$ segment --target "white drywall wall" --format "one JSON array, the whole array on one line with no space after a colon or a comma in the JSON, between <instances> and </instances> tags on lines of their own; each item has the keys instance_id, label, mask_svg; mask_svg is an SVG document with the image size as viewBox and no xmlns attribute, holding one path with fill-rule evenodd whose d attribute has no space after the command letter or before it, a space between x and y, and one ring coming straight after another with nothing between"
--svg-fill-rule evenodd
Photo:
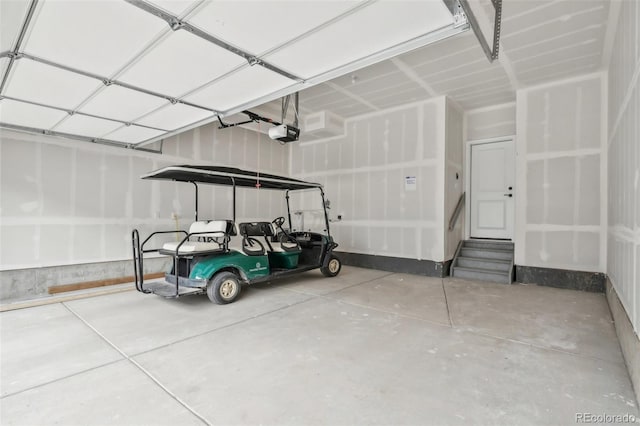
<instances>
[{"instance_id":1,"label":"white drywall wall","mask_svg":"<svg viewBox=\"0 0 640 426\"><path fill-rule=\"evenodd\" d=\"M608 71L608 214L607 273L634 327L636 333L640 332L640 88L638 81L640 73L640 4L636 1L624 1L619 4L621 8Z\"/></svg>"},{"instance_id":2,"label":"white drywall wall","mask_svg":"<svg viewBox=\"0 0 640 426\"><path fill-rule=\"evenodd\" d=\"M464 210L461 211L453 229L449 231L449 222L461 195L464 191L463 160L463 137L464 115L462 111L449 100L447 100L446 113L446 134L445 153L446 160L445 171L445 198L444 203L445 213L444 217L445 221L444 226L445 235L444 239L445 243L445 260L453 259L458 243L463 239L464 227Z\"/></svg>"},{"instance_id":3,"label":"white drywall wall","mask_svg":"<svg viewBox=\"0 0 640 426\"><path fill-rule=\"evenodd\" d=\"M437 261L445 260L444 226L445 220L444 208L445 142L445 117L446 99L442 97L429 101L381 111L349 119L345 123L346 135L305 143L291 144L291 171L293 176L322 183L331 202L331 215L333 219L342 214L343 221L332 223L332 231L341 251ZM415 178L415 188L406 178Z\"/></svg>"},{"instance_id":4,"label":"white drywall wall","mask_svg":"<svg viewBox=\"0 0 640 426\"><path fill-rule=\"evenodd\" d=\"M598 73L517 91L516 172L516 217L515 262L520 265L598 272L605 272L606 186L606 127L603 103L606 96L603 74Z\"/></svg>"},{"instance_id":5,"label":"white drywall wall","mask_svg":"<svg viewBox=\"0 0 640 426\"><path fill-rule=\"evenodd\" d=\"M491 139L506 136L513 136L516 132L516 102L512 102L476 109L465 111L465 140L472 141Z\"/></svg>"},{"instance_id":6,"label":"white drywall wall","mask_svg":"<svg viewBox=\"0 0 640 426\"><path fill-rule=\"evenodd\" d=\"M255 132L238 128L218 130L214 123L168 139L164 144L164 155L104 146L44 136L0 130L0 270L130 259L131 255L131 230L137 227L144 239L151 231L176 229L176 222L170 218L177 213L179 229L186 229L194 219L194 192L191 184L141 180L139 176L152 170L175 164L195 164L224 165L286 175L288 171L288 149ZM238 220L271 220L285 211L283 194L278 191L238 189ZM230 219L232 215L230 188L200 185L199 219Z\"/></svg>"}]
</instances>

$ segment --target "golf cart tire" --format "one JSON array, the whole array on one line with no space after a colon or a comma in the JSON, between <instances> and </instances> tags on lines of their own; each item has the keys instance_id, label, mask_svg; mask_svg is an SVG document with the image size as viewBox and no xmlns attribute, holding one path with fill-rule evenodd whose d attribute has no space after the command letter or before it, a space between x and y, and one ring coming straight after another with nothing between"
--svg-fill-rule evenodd
<instances>
[{"instance_id":1,"label":"golf cart tire","mask_svg":"<svg viewBox=\"0 0 640 426\"><path fill-rule=\"evenodd\" d=\"M332 253L326 267L322 267L321 270L322 274L327 277L334 277L338 275L341 269L342 264L339 258Z\"/></svg>"},{"instance_id":2,"label":"golf cart tire","mask_svg":"<svg viewBox=\"0 0 640 426\"><path fill-rule=\"evenodd\" d=\"M218 304L226 304L231 303L237 299L241 291L241 283L237 275L232 272L227 271L223 271L216 274L209 282L207 286L207 294L211 302Z\"/></svg>"}]
</instances>

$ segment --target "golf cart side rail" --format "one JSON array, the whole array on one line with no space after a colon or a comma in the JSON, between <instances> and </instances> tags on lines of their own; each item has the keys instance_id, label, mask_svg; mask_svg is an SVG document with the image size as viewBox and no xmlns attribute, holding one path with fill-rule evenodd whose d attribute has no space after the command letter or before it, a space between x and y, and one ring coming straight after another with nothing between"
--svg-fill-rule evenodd
<instances>
[{"instance_id":1,"label":"golf cart side rail","mask_svg":"<svg viewBox=\"0 0 640 426\"><path fill-rule=\"evenodd\" d=\"M139 233L137 229L132 230L132 243L134 266L134 276L136 289L141 292L145 293L149 293L149 291L144 289L143 284L144 286L144 253L158 252L160 248L144 250L144 246L154 235L159 234L180 233L186 235L188 240L188 233L183 230L159 231L154 232L151 234L140 244Z\"/></svg>"},{"instance_id":2,"label":"golf cart side rail","mask_svg":"<svg viewBox=\"0 0 640 426\"><path fill-rule=\"evenodd\" d=\"M134 266L134 276L136 289L141 292L146 293L150 292L144 289L144 253L160 252L163 248L145 249L145 244L154 236L160 234L167 234L178 233L186 235L176 247L172 254L173 260L173 265L176 288L176 298L179 294L179 258L187 256L181 256L179 252L181 247L187 242L191 236L200 235L205 235L219 234L223 239L222 248L220 251L227 252L230 237L226 232L218 231L206 231L189 233L183 230L157 231L150 234L140 245L139 238L139 233L137 229L132 230L132 238Z\"/></svg>"}]
</instances>

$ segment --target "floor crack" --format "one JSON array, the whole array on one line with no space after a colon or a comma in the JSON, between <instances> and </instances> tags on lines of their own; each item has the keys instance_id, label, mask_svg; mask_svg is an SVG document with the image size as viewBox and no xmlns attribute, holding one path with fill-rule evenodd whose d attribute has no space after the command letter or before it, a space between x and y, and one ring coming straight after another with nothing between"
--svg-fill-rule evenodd
<instances>
[{"instance_id":1,"label":"floor crack","mask_svg":"<svg viewBox=\"0 0 640 426\"><path fill-rule=\"evenodd\" d=\"M109 345L123 356L127 360L131 363L155 383L166 393L205 424L211 426L211 424L207 419L192 408L184 401L165 386L139 363L133 359L90 324L80 315L77 313L70 307L63 302L62 305L71 313L81 321Z\"/></svg>"},{"instance_id":2,"label":"floor crack","mask_svg":"<svg viewBox=\"0 0 640 426\"><path fill-rule=\"evenodd\" d=\"M449 321L449 325L453 328L454 326L451 313L450 311L445 285L445 280L441 279L442 288L444 296L447 313Z\"/></svg>"}]
</instances>

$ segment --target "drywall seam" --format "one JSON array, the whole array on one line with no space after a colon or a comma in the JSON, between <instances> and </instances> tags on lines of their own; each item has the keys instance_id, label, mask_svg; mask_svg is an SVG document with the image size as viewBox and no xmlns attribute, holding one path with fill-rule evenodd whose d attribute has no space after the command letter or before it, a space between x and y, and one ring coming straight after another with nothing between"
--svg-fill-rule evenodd
<instances>
[{"instance_id":1,"label":"drywall seam","mask_svg":"<svg viewBox=\"0 0 640 426\"><path fill-rule=\"evenodd\" d=\"M438 105L439 100L446 96L440 96L438 97L425 100L416 101L380 110L369 112L355 116L349 117L344 120L345 125L355 121L359 121L371 118L382 116L391 113L404 110L409 110L413 108L419 107L420 105L424 106L432 104L433 105ZM324 141L324 139L320 139L314 142ZM336 137L331 137L326 139L331 139Z\"/></svg>"},{"instance_id":2,"label":"drywall seam","mask_svg":"<svg viewBox=\"0 0 640 426\"><path fill-rule=\"evenodd\" d=\"M525 229L528 232L557 232L564 231L581 232L600 233L601 229L601 225L561 225L553 224L542 223L538 224L526 224Z\"/></svg>"},{"instance_id":3,"label":"drywall seam","mask_svg":"<svg viewBox=\"0 0 640 426\"><path fill-rule=\"evenodd\" d=\"M601 102L600 115L601 120L600 127L601 134L600 155L600 223L601 228L600 233L600 266L602 271L607 271L608 243L607 233L608 219L608 149L607 136L608 130L609 110L608 106L609 102L608 93L608 72L601 74L600 85Z\"/></svg>"},{"instance_id":4,"label":"drywall seam","mask_svg":"<svg viewBox=\"0 0 640 426\"><path fill-rule=\"evenodd\" d=\"M514 101L512 102L508 102L500 104L483 107L467 110L465 111L465 115L471 115L475 114L503 109L511 108L515 108L516 106L516 102Z\"/></svg>"},{"instance_id":5,"label":"drywall seam","mask_svg":"<svg viewBox=\"0 0 640 426\"><path fill-rule=\"evenodd\" d=\"M549 199L549 161L546 159L543 160L543 223L547 225L549 217L549 206L550 208ZM549 112L550 108L550 103L549 94L548 92L544 94L544 100L545 104L544 109L544 122L543 126L544 130L543 138L544 142L544 152L549 152L550 122L550 116ZM550 256L547 247L547 232L543 230L541 237L541 249L540 258L545 256L548 258L542 260L546 261ZM571 238L576 238L574 233Z\"/></svg>"},{"instance_id":6,"label":"drywall seam","mask_svg":"<svg viewBox=\"0 0 640 426\"><path fill-rule=\"evenodd\" d=\"M574 83L591 80L603 77L603 71L595 72L584 74L578 76L574 76L563 79L556 80L549 82L542 83L535 85L528 86L519 90L518 92L526 93L539 90L558 86L562 86L571 83L576 82Z\"/></svg>"},{"instance_id":7,"label":"drywall seam","mask_svg":"<svg viewBox=\"0 0 640 426\"><path fill-rule=\"evenodd\" d=\"M376 172L381 171L388 171L414 167L434 166L439 164L437 159L424 159L422 160L399 163L394 163L377 166L364 166L359 168L343 169L334 169L310 172L305 172L297 173L297 176L305 179L330 176L351 173L355 174Z\"/></svg>"},{"instance_id":8,"label":"drywall seam","mask_svg":"<svg viewBox=\"0 0 640 426\"><path fill-rule=\"evenodd\" d=\"M417 158L420 162L424 160L424 125L425 103L417 106L418 120L418 141L416 149ZM416 241L415 246L417 253L416 259L421 260L422 258L422 238L419 237L417 232L415 235ZM419 200L419 205L422 205L422 191L420 191ZM405 242L404 239L404 232L403 235L403 246ZM402 148L404 154L404 145Z\"/></svg>"},{"instance_id":9,"label":"drywall seam","mask_svg":"<svg viewBox=\"0 0 640 426\"><path fill-rule=\"evenodd\" d=\"M626 94L620 106L616 119L609 135L608 146L610 146L614 138L617 133L621 120L622 121L624 114L633 95L633 88L636 87L639 78L640 72L640 61L637 62L635 71L626 90Z\"/></svg>"},{"instance_id":10,"label":"drywall seam","mask_svg":"<svg viewBox=\"0 0 640 426\"><path fill-rule=\"evenodd\" d=\"M438 120L437 121L437 134L436 138L437 156L438 162L437 169L436 198L439 203L439 207L436 211L436 218L439 223L439 227L442 243L438 248L441 251L431 260L440 261L444 261L446 256L446 231L447 227L445 209L446 211L446 192L445 188L446 178L446 146L447 124L447 97L445 96L438 100L439 107L437 111Z\"/></svg>"},{"instance_id":11,"label":"drywall seam","mask_svg":"<svg viewBox=\"0 0 640 426\"><path fill-rule=\"evenodd\" d=\"M367 219L371 221L371 216L372 210L371 201L371 173L369 170L367 173L366 186L367 194L370 194L367 198ZM371 126L368 122L366 129L367 132L366 137L367 159L367 163L370 164L371 162ZM371 228L367 234L367 249L371 251ZM404 146L404 141L402 138L402 146Z\"/></svg>"},{"instance_id":12,"label":"drywall seam","mask_svg":"<svg viewBox=\"0 0 640 426\"><path fill-rule=\"evenodd\" d=\"M521 75L539 75L538 80L543 79L548 81L548 79L556 77L557 75L564 74L566 75L566 71L561 71L548 74L542 74L541 70L547 69L561 64L567 66L573 63L572 68L574 70L579 70L582 66L579 61L586 59L590 60L593 59L600 59L600 53L593 53L595 54L579 55L570 57L566 57L561 60L548 64L539 66L531 67L525 71L521 72ZM524 77L535 81L536 81L536 77ZM575 64L577 61L578 65Z\"/></svg>"},{"instance_id":13,"label":"drywall seam","mask_svg":"<svg viewBox=\"0 0 640 426\"><path fill-rule=\"evenodd\" d=\"M324 143L336 140L342 140L345 136L345 132L344 134L317 139L305 141L301 141L297 143L298 146L303 147L315 145ZM288 143L287 146L293 147L294 143ZM304 130L301 130L301 137L304 137Z\"/></svg>"},{"instance_id":14,"label":"drywall seam","mask_svg":"<svg viewBox=\"0 0 640 426\"><path fill-rule=\"evenodd\" d=\"M463 168L462 164L460 164L452 160L447 159L446 164L455 168L463 169L461 168Z\"/></svg>"},{"instance_id":15,"label":"drywall seam","mask_svg":"<svg viewBox=\"0 0 640 426\"><path fill-rule=\"evenodd\" d=\"M405 219L401 220L392 219L386 220L366 219L349 220L351 219L344 219L338 222L339 226L344 226L348 225L352 227L360 228L375 227L402 228L422 228L437 229L440 224L439 220L409 220Z\"/></svg>"},{"instance_id":16,"label":"drywall seam","mask_svg":"<svg viewBox=\"0 0 640 426\"><path fill-rule=\"evenodd\" d=\"M573 223L574 225L579 224L580 210L580 183L581 173L580 166L581 162L579 156L575 156L573 160L575 166L574 181L574 188ZM582 88L578 86L576 93L576 98L575 102L576 106L576 119L574 125L575 140L578 144L581 139L580 125L582 118ZM572 239L572 246L573 250L572 257L574 263L579 263L578 258L579 244L577 234L573 232Z\"/></svg>"},{"instance_id":17,"label":"drywall seam","mask_svg":"<svg viewBox=\"0 0 640 426\"><path fill-rule=\"evenodd\" d=\"M348 97L369 108L379 112L380 108L371 103L367 101L363 98L353 93L330 81L324 82L324 84L336 91Z\"/></svg>"},{"instance_id":18,"label":"drywall seam","mask_svg":"<svg viewBox=\"0 0 640 426\"><path fill-rule=\"evenodd\" d=\"M640 243L640 228L634 229L621 225L610 225L608 229L610 235L614 236L627 242L634 243Z\"/></svg>"},{"instance_id":19,"label":"drywall seam","mask_svg":"<svg viewBox=\"0 0 640 426\"><path fill-rule=\"evenodd\" d=\"M527 154L526 159L527 161L531 161L552 159L570 157L575 157L595 155L600 155L602 152L602 148L586 148L582 149L577 149L569 151L548 151L544 152Z\"/></svg>"},{"instance_id":20,"label":"drywall seam","mask_svg":"<svg viewBox=\"0 0 640 426\"><path fill-rule=\"evenodd\" d=\"M499 43L500 51L498 61L502 66L509 80L511 87L514 91L519 89L520 85L513 67L513 62L509 59L507 54L502 43Z\"/></svg>"},{"instance_id":21,"label":"drywall seam","mask_svg":"<svg viewBox=\"0 0 640 426\"><path fill-rule=\"evenodd\" d=\"M604 41L603 45L602 62L602 66L605 70L609 68L612 56L617 30L621 8L622 1L618 0L611 0L609 3L609 12Z\"/></svg>"},{"instance_id":22,"label":"drywall seam","mask_svg":"<svg viewBox=\"0 0 640 426\"><path fill-rule=\"evenodd\" d=\"M76 206L77 176L77 150L72 148L71 153L71 177L70 188L71 194L70 199L71 207L70 214L72 218L77 216ZM69 239L70 243L67 248L67 259L73 259L73 255L74 251L73 242L75 241L76 231L75 226L69 226Z\"/></svg>"},{"instance_id":23,"label":"drywall seam","mask_svg":"<svg viewBox=\"0 0 640 426\"><path fill-rule=\"evenodd\" d=\"M574 184L574 192L573 215L573 223L575 224L579 223L580 211L580 182L580 177L581 173L580 166L580 157L575 157L574 161L575 165ZM574 262L578 264L578 258L579 246L578 239L574 232L572 244L573 250L572 257ZM600 232L602 228L598 227L598 232Z\"/></svg>"},{"instance_id":24,"label":"drywall seam","mask_svg":"<svg viewBox=\"0 0 640 426\"><path fill-rule=\"evenodd\" d=\"M523 28L512 33L509 34L512 36L526 32L529 28L533 29L534 28L539 28L544 26L555 20L556 21L562 21L562 16L554 18L552 21L546 20L534 26ZM574 17L596 11L600 10L603 7L599 6L594 7L580 10L581 11L575 13L573 16ZM535 9L530 9L526 11L529 13Z\"/></svg>"},{"instance_id":25,"label":"drywall seam","mask_svg":"<svg viewBox=\"0 0 640 426\"><path fill-rule=\"evenodd\" d=\"M35 162L35 177L37 184L37 190L38 216L42 217L44 204L44 193L42 175L42 145L36 145ZM41 227L39 223L35 226L34 247L34 259L40 259L41 235Z\"/></svg>"},{"instance_id":26,"label":"drywall seam","mask_svg":"<svg viewBox=\"0 0 640 426\"><path fill-rule=\"evenodd\" d=\"M430 97L436 97L438 94L432 87L421 78L418 75L414 70L408 67L400 58L396 57L391 59L391 62L411 80L416 83L421 87L428 93Z\"/></svg>"},{"instance_id":27,"label":"drywall seam","mask_svg":"<svg viewBox=\"0 0 640 426\"><path fill-rule=\"evenodd\" d=\"M527 129L527 124L526 119L528 111L527 110L528 92L521 89L516 93L516 136L515 140L516 156L516 164L515 221L514 262L524 266L526 257L526 218L527 200L525 195L526 187L526 183Z\"/></svg>"}]
</instances>

